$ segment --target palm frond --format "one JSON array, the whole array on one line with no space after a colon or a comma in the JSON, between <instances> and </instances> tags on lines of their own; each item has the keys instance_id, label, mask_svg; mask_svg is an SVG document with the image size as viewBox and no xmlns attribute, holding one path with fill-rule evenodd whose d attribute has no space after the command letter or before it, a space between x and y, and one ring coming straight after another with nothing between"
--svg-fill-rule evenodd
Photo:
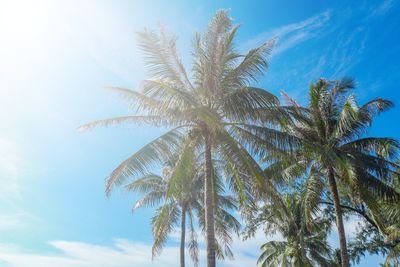
<instances>
[{"instance_id":1,"label":"palm frond","mask_svg":"<svg viewBox=\"0 0 400 267\"><path fill-rule=\"evenodd\" d=\"M162 79L166 79L180 87L188 90L192 87L176 49L176 36L168 36L164 28L160 28L160 35L147 29L138 33L138 42L140 49L144 52L145 65L153 77Z\"/></svg>"},{"instance_id":2,"label":"palm frond","mask_svg":"<svg viewBox=\"0 0 400 267\"><path fill-rule=\"evenodd\" d=\"M234 91L227 96L225 96L221 99L224 115L234 121L245 121L251 119L260 121L264 118L261 117L263 113L261 109L267 108L278 105L278 99L274 95L267 91L259 88L251 87L244 87Z\"/></svg>"},{"instance_id":3,"label":"palm frond","mask_svg":"<svg viewBox=\"0 0 400 267\"><path fill-rule=\"evenodd\" d=\"M78 131L84 131L99 127L106 127L115 125L119 125L123 123L132 123L136 125L141 125L146 124L156 126L169 126L169 122L167 118L160 116L154 115L156 116L125 116L106 119L95 121L82 125L77 128Z\"/></svg>"},{"instance_id":4,"label":"palm frond","mask_svg":"<svg viewBox=\"0 0 400 267\"><path fill-rule=\"evenodd\" d=\"M253 82L257 82L260 75L262 75L268 67L268 57L270 54L276 40L272 40L265 43L259 47L251 50L244 57L241 63L235 68L230 71L225 77L222 83L226 86L233 88L241 88L249 86Z\"/></svg>"},{"instance_id":5,"label":"palm frond","mask_svg":"<svg viewBox=\"0 0 400 267\"><path fill-rule=\"evenodd\" d=\"M182 139L182 133L180 130L181 126L169 131L163 135L157 138L142 148L119 165L108 177L106 183L106 194L110 193L114 185L119 185L131 176L138 175L144 175L150 173L150 168L157 164L162 164L172 158Z\"/></svg>"},{"instance_id":6,"label":"palm frond","mask_svg":"<svg viewBox=\"0 0 400 267\"><path fill-rule=\"evenodd\" d=\"M177 223L179 218L180 212L176 204L171 202L165 204L156 210L156 213L152 219L152 228L154 240L152 248L152 258L158 255L162 250L167 240L168 235L173 231L174 227Z\"/></svg>"},{"instance_id":7,"label":"palm frond","mask_svg":"<svg viewBox=\"0 0 400 267\"><path fill-rule=\"evenodd\" d=\"M191 258L194 263L195 267L198 267L199 263L199 248L197 238L197 234L195 229L194 226L193 214L192 211L190 211L188 212L189 224L189 233L190 231L189 238L188 246L189 250L189 254Z\"/></svg>"}]
</instances>

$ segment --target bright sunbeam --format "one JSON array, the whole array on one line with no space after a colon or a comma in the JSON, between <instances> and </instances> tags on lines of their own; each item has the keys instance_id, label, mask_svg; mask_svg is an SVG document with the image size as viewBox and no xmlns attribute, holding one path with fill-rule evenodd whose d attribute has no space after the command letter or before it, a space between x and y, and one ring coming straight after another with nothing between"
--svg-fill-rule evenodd
<instances>
[{"instance_id":1,"label":"bright sunbeam","mask_svg":"<svg viewBox=\"0 0 400 267\"><path fill-rule=\"evenodd\" d=\"M0 88L0 105L8 110L7 116L3 113L0 117L6 121L14 121L16 117L22 117L26 112L26 110L34 110L40 113L39 109L49 105L46 101L49 90L42 85L52 81L55 68L63 67L59 63L67 56L70 51L70 46L66 46L64 41L67 31L67 27L63 20L63 8L60 1L53 1L41 0L37 1L11 0L0 1L0 34L1 38L0 47L0 78L2 86Z\"/></svg>"},{"instance_id":2,"label":"bright sunbeam","mask_svg":"<svg viewBox=\"0 0 400 267\"><path fill-rule=\"evenodd\" d=\"M46 34L54 24L52 12L54 12L53 7L50 1L19 1L7 0L0 3L0 32L2 40L2 48L0 52L2 58L8 58L13 57L14 61L17 58L26 61L30 59L27 55L31 54L34 58L34 52L40 52L39 49L42 48L46 39Z\"/></svg>"}]
</instances>

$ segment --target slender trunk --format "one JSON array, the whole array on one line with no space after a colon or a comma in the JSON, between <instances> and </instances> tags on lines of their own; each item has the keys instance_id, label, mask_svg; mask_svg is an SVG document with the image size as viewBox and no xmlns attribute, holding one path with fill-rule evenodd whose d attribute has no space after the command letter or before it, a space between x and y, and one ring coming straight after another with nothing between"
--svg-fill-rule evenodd
<instances>
[{"instance_id":1,"label":"slender trunk","mask_svg":"<svg viewBox=\"0 0 400 267\"><path fill-rule=\"evenodd\" d=\"M349 267L349 257L347 249L345 233L345 229L344 229L342 213L338 191L336 182L334 172L332 167L328 167L328 178L329 182L330 190L332 194L335 210L336 216L336 222L338 230L339 239L340 245L341 257L342 267Z\"/></svg>"},{"instance_id":2,"label":"slender trunk","mask_svg":"<svg viewBox=\"0 0 400 267\"><path fill-rule=\"evenodd\" d=\"M207 267L216 267L215 246L215 239L214 216L213 196L212 187L212 168L211 163L212 165L211 150L211 143L210 136L206 133L205 140L205 193L204 197L205 205L205 219L206 235L207 257Z\"/></svg>"},{"instance_id":3,"label":"slender trunk","mask_svg":"<svg viewBox=\"0 0 400 267\"><path fill-rule=\"evenodd\" d=\"M300 229L301 229L299 235L300 233L300 245L301 249L302 261L304 260L307 261L306 249L305 248L304 242L305 228L305 224L304 219L302 219Z\"/></svg>"},{"instance_id":4,"label":"slender trunk","mask_svg":"<svg viewBox=\"0 0 400 267\"><path fill-rule=\"evenodd\" d=\"M182 207L181 224L181 231L180 250L180 267L185 267L185 240L186 222L186 209L183 205Z\"/></svg>"}]
</instances>

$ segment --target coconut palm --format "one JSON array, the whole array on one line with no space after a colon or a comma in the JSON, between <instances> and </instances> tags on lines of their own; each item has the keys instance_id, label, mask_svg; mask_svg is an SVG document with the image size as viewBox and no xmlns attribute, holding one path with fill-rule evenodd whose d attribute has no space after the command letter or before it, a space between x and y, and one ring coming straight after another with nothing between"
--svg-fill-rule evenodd
<instances>
[{"instance_id":1,"label":"coconut palm","mask_svg":"<svg viewBox=\"0 0 400 267\"><path fill-rule=\"evenodd\" d=\"M212 185L213 205L215 209L215 219L216 249L216 257L221 260L224 260L226 256L230 259L234 258L231 246L233 241L232 236L235 235L238 237L241 229L241 223L232 215L232 211L238 211L238 200L226 193L226 187L224 183L224 168L218 160L213 159L212 170L213 181ZM200 211L199 216L199 224L203 232L206 232L206 221L204 203L198 202L203 204L196 209ZM204 181L204 167L200 169L200 181ZM202 199L204 199L204 190L202 190Z\"/></svg>"},{"instance_id":2,"label":"coconut palm","mask_svg":"<svg viewBox=\"0 0 400 267\"><path fill-rule=\"evenodd\" d=\"M359 227L355 236L349 243L350 258L355 262L359 263L360 259L367 252L370 254L380 254L386 257L384 264L385 267L399 266L400 262L400 207L399 203L393 203L380 200L379 202L380 210L372 212L367 209L362 209L356 208L358 214L363 213L362 217L367 220ZM353 206L350 211L355 210Z\"/></svg>"},{"instance_id":3,"label":"coconut palm","mask_svg":"<svg viewBox=\"0 0 400 267\"><path fill-rule=\"evenodd\" d=\"M391 247L386 258L383 266L386 267L392 267L399 266L400 264L400 234L399 217L397 217L397 219L392 225L388 226L387 230L388 234L386 242L390 242L391 243Z\"/></svg>"},{"instance_id":4,"label":"coconut palm","mask_svg":"<svg viewBox=\"0 0 400 267\"><path fill-rule=\"evenodd\" d=\"M268 242L261 246L262 253L258 260L259 267L269 267L283 266L287 267L324 266L334 266L330 257L330 248L327 242L327 237L330 227L330 223L328 219L322 216L315 216L310 220L306 221L304 214L304 207L302 198L300 194L293 193L284 195L281 199L287 212L283 212L282 206L272 203L268 203L263 207L261 212L256 219L258 224L263 223L266 234L279 233L283 239L282 241L274 240Z\"/></svg>"},{"instance_id":5,"label":"coconut palm","mask_svg":"<svg viewBox=\"0 0 400 267\"><path fill-rule=\"evenodd\" d=\"M349 243L349 250L350 258L354 263L358 264L363 256L364 257L367 253L371 255L379 255L386 256L385 262L381 265L385 267L390 267L399 266L400 262L400 238L398 227L398 221L391 223L385 230L385 233L381 232L378 228L370 224L366 223L359 224L359 227L357 227L357 231L354 236Z\"/></svg>"},{"instance_id":6,"label":"coconut palm","mask_svg":"<svg viewBox=\"0 0 400 267\"><path fill-rule=\"evenodd\" d=\"M169 234L173 232L178 224L180 218L180 266L185 267L185 253L186 229L188 224L189 228L189 244L188 242L189 253L195 265L198 266L198 250L197 235L194 226L195 207L198 207L199 195L199 189L197 188L196 181L192 181L193 177L188 177L183 185L179 195L175 195L166 199L166 193L169 186L169 178L170 168L165 168L162 176L154 174L148 174L126 185L126 190L143 194L136 202L134 206L134 210L143 207L152 207L157 206L162 203L156 210L155 214L152 219L152 227L154 240L152 248L152 256L153 258L161 252L167 240ZM187 224L187 217L189 221Z\"/></svg>"},{"instance_id":7,"label":"coconut palm","mask_svg":"<svg viewBox=\"0 0 400 267\"><path fill-rule=\"evenodd\" d=\"M351 262L359 264L361 257L365 257L366 251L370 254L376 254L387 255L387 259L384 265L389 267L392 265L397 266L400 262L400 255L399 251L400 245L399 225L400 217L400 207L399 202L394 202L390 199L376 199L379 209L369 209L361 199L355 195L351 195L351 190L346 190L346 188L341 188L342 194L341 203L341 207L345 215L358 216L361 220L355 236L349 241L349 251ZM392 187L392 189L400 193L398 175L394 175L393 178L387 181L387 185ZM331 209L334 205L332 201L321 201L321 204L327 205L327 209ZM348 196L342 193L349 191Z\"/></svg>"},{"instance_id":8,"label":"coconut palm","mask_svg":"<svg viewBox=\"0 0 400 267\"><path fill-rule=\"evenodd\" d=\"M189 241L187 245L189 250L189 254L196 266L198 266L198 246L196 229L195 227L196 223L202 226L204 233L204 210L202 201L204 193L203 190L204 169L198 164L192 165L186 169L186 175L180 180L178 184L172 184L173 180L170 179L175 167L177 157L175 157L175 162L170 162L164 168L162 176L151 174L146 175L124 186L128 191L141 193L142 195L136 202L134 206L134 210L143 207L150 207L159 206L156 210L155 214L152 219L152 225L154 241L152 248L152 256L154 257L161 252L166 242L168 237L175 229L180 218L180 266L185 267L185 251L186 229L189 226ZM227 257L232 258L233 254L231 250L232 234L238 234L241 226L237 219L229 213L237 209L237 201L231 197L224 194L223 184L221 182L221 176L217 169L214 169L215 181L214 191L215 207L217 256L221 259ZM168 196L168 191L172 186L174 189L172 194ZM217 163L212 166L218 166Z\"/></svg>"},{"instance_id":9,"label":"coconut palm","mask_svg":"<svg viewBox=\"0 0 400 267\"><path fill-rule=\"evenodd\" d=\"M374 210L373 212L373 216L376 221L378 226L377 230L384 239L384 248L387 249L387 255L383 266L387 267L398 266L400 265L400 202L380 201L380 209ZM400 172L399 174L400 166L391 184L391 185L396 192L400 195Z\"/></svg>"},{"instance_id":10,"label":"coconut palm","mask_svg":"<svg viewBox=\"0 0 400 267\"><path fill-rule=\"evenodd\" d=\"M295 101L286 95L287 100L291 106L286 108L294 120L286 120L286 131L297 139L289 155L275 155L272 165L274 172L287 177L296 177L305 178L301 174L311 170L316 175L311 175L307 184L309 188L307 198L309 210L320 203L322 194L327 188L335 208L336 222L338 229L340 244L342 267L348 267L349 263L339 190L344 194L351 194L361 200L372 210L378 210L377 198L398 199L398 194L386 183L393 175L396 166L393 162L397 156L399 145L397 141L391 138L362 137L371 125L373 120L377 115L393 106L392 102L380 98L374 99L360 106L356 102L354 97L350 92L354 87L354 82L347 77L339 81L330 81L322 79L310 86L309 95L309 101L307 107L302 107ZM308 217L309 212L305 212Z\"/></svg>"},{"instance_id":11,"label":"coconut palm","mask_svg":"<svg viewBox=\"0 0 400 267\"><path fill-rule=\"evenodd\" d=\"M207 266L212 267L216 266L215 223L215 208L213 204L213 192L212 157L222 161L225 169L230 174L226 176L233 192L240 195L241 204L245 203L248 189L257 188L273 197L273 188L264 177L261 169L246 149L246 141L251 137L246 129L250 123L259 122L264 109L278 104L277 98L265 90L251 86L268 66L267 57L274 42L268 42L244 55L236 51L233 41L239 26L235 26L226 11L219 11L212 19L205 33L196 35L193 44L193 64L191 77L186 71L176 49L176 38L162 29L159 34L149 30L139 33L139 45L144 53L146 66L150 73L151 79L143 81L139 92L121 88L113 88L128 100L135 114L127 116L97 121L84 125L79 129L88 129L98 126L104 126L123 123L148 124L170 128L167 132L149 143L120 164L107 178L106 189L108 194L115 185L119 185L129 178L144 174L156 164L162 164L170 159L182 144L183 148L170 179L178 181L182 178L182 170L193 163L190 151L200 150L204 160L204 196ZM263 117L264 121L276 119L272 114Z\"/></svg>"}]
</instances>

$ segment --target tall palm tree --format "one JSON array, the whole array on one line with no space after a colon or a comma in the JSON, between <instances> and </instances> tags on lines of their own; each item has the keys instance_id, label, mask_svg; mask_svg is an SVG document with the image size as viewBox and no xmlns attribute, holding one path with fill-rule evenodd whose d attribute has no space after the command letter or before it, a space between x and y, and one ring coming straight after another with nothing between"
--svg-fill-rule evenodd
<instances>
[{"instance_id":1,"label":"tall palm tree","mask_svg":"<svg viewBox=\"0 0 400 267\"><path fill-rule=\"evenodd\" d=\"M286 109L293 119L286 121L286 131L297 140L291 148L290 155L276 155L273 164L275 170L281 170L277 173L284 173L286 177L294 176L301 177L301 173L313 170L314 175L309 176L310 181L306 183L309 188L307 199L309 206L318 205L321 200L321 196L325 189L329 191L335 208L336 222L338 229L340 245L342 266L349 267L349 261L339 193L338 187L358 197L373 210L378 208L377 198L398 199L399 195L384 182L392 177L396 166L393 162L398 154L399 143L391 138L362 137L372 123L375 116L393 106L392 102L380 98L374 99L360 106L356 102L354 96L350 93L354 86L354 82L347 77L339 81L330 81L321 79L310 86L308 103L307 107L302 107L295 101L286 95L289 105Z\"/></svg>"},{"instance_id":2,"label":"tall palm tree","mask_svg":"<svg viewBox=\"0 0 400 267\"><path fill-rule=\"evenodd\" d=\"M367 251L370 254L380 254L386 257L385 261L381 266L390 267L399 266L400 262L400 206L399 202L395 203L381 200L379 202L379 211L374 210L373 212L367 209L362 209L350 207L349 211L357 210L356 213L361 214L364 219L366 219L364 224L358 230L354 237L349 243L350 258L358 264L362 255L363 257Z\"/></svg>"},{"instance_id":3,"label":"tall palm tree","mask_svg":"<svg viewBox=\"0 0 400 267\"><path fill-rule=\"evenodd\" d=\"M145 62L152 79L143 81L140 91L134 91L122 88L114 88L129 101L135 114L127 116L97 121L84 125L79 129L87 129L99 126L104 126L126 122L140 124L147 124L168 127L169 131L152 141L120 164L107 179L106 190L109 194L113 187L120 184L129 177L143 174L156 163L162 164L170 159L182 143L183 149L170 180L180 181L182 170L194 162L190 151L199 150L204 158L204 197L207 256L207 267L216 266L215 219L215 208L213 204L213 193L212 157L223 162L232 191L240 195L241 205L246 201L246 191L250 188L257 188L273 197L273 188L264 177L261 169L246 149L246 142L250 137L246 129L251 123L267 121L268 117L262 117L262 110L279 104L277 98L265 90L251 86L268 67L267 58L274 42L268 42L244 55L235 51L234 39L239 26L234 26L231 19L226 11L219 11L212 19L205 34L196 34L193 44L193 64L191 77L187 74L176 48L176 38L168 34L162 28L160 34L147 30L139 34L139 45L145 56Z\"/></svg>"},{"instance_id":4,"label":"tall palm tree","mask_svg":"<svg viewBox=\"0 0 400 267\"><path fill-rule=\"evenodd\" d=\"M389 248L385 261L383 265L385 267L400 266L400 201L393 202L387 201L380 201L380 209L373 211L373 218L377 221L378 229L379 233L384 237L385 246ZM400 195L400 166L399 166L393 180L391 181L391 185L396 192Z\"/></svg>"},{"instance_id":5,"label":"tall palm tree","mask_svg":"<svg viewBox=\"0 0 400 267\"><path fill-rule=\"evenodd\" d=\"M231 245L233 240L231 236L235 235L239 236L241 228L241 224L231 213L238 210L238 200L230 195L226 193L226 187L224 183L224 170L220 161L213 159L212 162L212 170L213 182L212 184L213 206L215 210L214 215L215 219L216 249L216 257L221 260L224 260L226 256L230 259L234 259ZM196 209L200 211L199 216L199 225L204 233L206 230L206 220L204 203L200 203L203 205ZM204 181L204 168L200 168L200 181ZM204 184L203 182L202 198L204 200Z\"/></svg>"},{"instance_id":6,"label":"tall palm tree","mask_svg":"<svg viewBox=\"0 0 400 267\"><path fill-rule=\"evenodd\" d=\"M386 239L386 243L390 243L391 247L385 260L384 265L386 267L399 266L400 264L400 210L400 206L398 203L388 208L383 212L388 216L386 220L390 223L385 230L386 234L387 232Z\"/></svg>"},{"instance_id":7,"label":"tall palm tree","mask_svg":"<svg viewBox=\"0 0 400 267\"><path fill-rule=\"evenodd\" d=\"M297 193L283 195L282 200L286 212L283 212L283 208L273 203L267 203L262 209L260 213L255 220L257 224L264 224L264 230L267 234L274 233L278 233L282 235L283 241L274 240L266 242L261 248L262 252L258 260L259 267L274 267L281 266L290 267L323 266L334 266L330 254L331 251L327 241L327 237L330 227L330 220L321 216L315 216L310 220L306 221L304 214L304 206L302 196Z\"/></svg>"},{"instance_id":8,"label":"tall palm tree","mask_svg":"<svg viewBox=\"0 0 400 267\"><path fill-rule=\"evenodd\" d=\"M378 209L374 208L372 210L356 195L352 194L351 190L345 188L341 188L341 206L344 214L349 215L358 216L362 221L362 225L358 228L356 233L349 243L349 252L351 261L355 263L359 263L361 257L365 256L365 253L387 255L387 258L383 266L391 267L391 265L396 266L400 264L400 226L398 222L400 222L400 206L399 202L392 199L376 199ZM400 192L399 175L394 175L391 179L387 179L386 184L399 194ZM327 205L328 209L334 205L331 201L321 201L321 204ZM348 194L343 194L348 190Z\"/></svg>"},{"instance_id":9,"label":"tall palm tree","mask_svg":"<svg viewBox=\"0 0 400 267\"><path fill-rule=\"evenodd\" d=\"M159 206L152 220L153 235L154 239L152 250L153 258L161 252L167 240L168 236L177 227L180 216L180 266L185 267L185 262L186 228L189 227L189 241L187 245L189 249L189 254L196 266L198 266L198 250L197 235L195 225L198 224L204 229L204 210L202 201L204 193L202 180L204 175L203 168L198 164L192 165L186 169L186 175L180 180L178 184L172 184L171 178L177 157L175 157L175 162L167 163L162 176L150 173L124 186L128 191L141 193L143 195L135 202L134 209L149 207ZM241 226L237 219L229 213L237 209L237 201L231 197L224 194L223 186L221 183L221 176L217 169L214 169L215 181L214 194L216 214L215 213L217 237L217 256L221 259L228 257L234 257L231 248L232 234L238 234ZM168 194L169 188L174 188L172 194ZM196 221L196 217L200 219Z\"/></svg>"},{"instance_id":10,"label":"tall palm tree","mask_svg":"<svg viewBox=\"0 0 400 267\"><path fill-rule=\"evenodd\" d=\"M188 180L184 182L181 194L166 198L166 193L169 186L169 170L165 169L162 176L154 174L148 174L130 183L125 186L128 191L138 192L144 195L135 202L134 209L145 207L152 207L157 206L162 203L157 209L155 215L152 219L152 227L154 240L152 248L152 258L160 253L167 240L168 235L174 230L178 223L180 216L180 266L185 267L185 254L187 219L189 219L188 225L190 233L188 246L189 250L189 254L197 267L198 263L198 251L197 236L194 225L195 208L199 206L199 191L195 181Z\"/></svg>"}]
</instances>

